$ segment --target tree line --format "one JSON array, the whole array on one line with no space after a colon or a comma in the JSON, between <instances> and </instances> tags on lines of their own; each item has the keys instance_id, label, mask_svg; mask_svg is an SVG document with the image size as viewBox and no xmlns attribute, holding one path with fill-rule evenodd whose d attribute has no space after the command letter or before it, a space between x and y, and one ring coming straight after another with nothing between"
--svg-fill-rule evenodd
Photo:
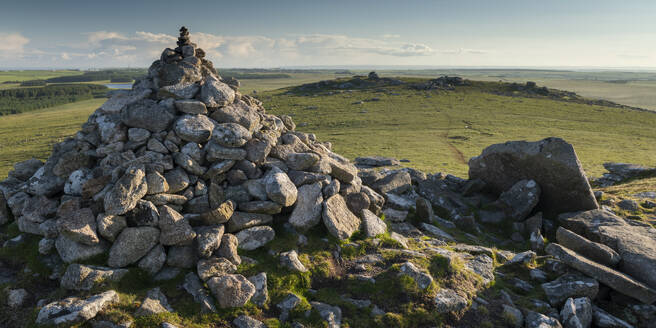
<instances>
[{"instance_id":1,"label":"tree line","mask_svg":"<svg viewBox=\"0 0 656 328\"><path fill-rule=\"evenodd\" d=\"M20 113L43 108L89 99L96 97L105 97L108 88L102 85L84 84L62 84L58 85L50 85L43 87L0 90L0 115L4 115Z\"/></svg>"}]
</instances>

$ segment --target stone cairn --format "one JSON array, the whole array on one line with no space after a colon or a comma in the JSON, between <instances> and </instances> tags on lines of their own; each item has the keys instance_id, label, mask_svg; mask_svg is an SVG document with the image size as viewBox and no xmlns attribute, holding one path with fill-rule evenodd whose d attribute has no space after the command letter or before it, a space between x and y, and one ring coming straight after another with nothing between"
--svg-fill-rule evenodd
<instances>
[{"instance_id":1,"label":"stone cairn","mask_svg":"<svg viewBox=\"0 0 656 328\"><path fill-rule=\"evenodd\" d=\"M107 253L107 266L113 268L136 266L156 276L164 266L197 269L197 273L217 294L221 307L242 306L253 294L241 299L226 297L226 289L239 288L254 291L254 285L241 275L232 274L241 261L236 249L254 250L273 240L276 234L271 226L275 215L284 213L292 227L302 231L322 223L334 237L344 239L360 228L362 210L370 208L378 214L384 199L371 190L360 195L363 187L356 167L345 158L331 151L331 143L318 141L314 135L296 131L292 117L268 115L259 100L239 93L236 82L224 83L204 54L189 38L189 31L182 26L176 49L164 49L160 59L151 64L147 77L135 82L132 89L113 92L110 99L92 114L76 135L54 146L52 155L44 164L35 159L19 163L1 187L20 231L44 236L39 246L44 254L54 249L65 263L77 263ZM352 193L365 198L349 210L346 200ZM85 283L76 278L74 282L61 283L76 290Z\"/></svg>"}]
</instances>

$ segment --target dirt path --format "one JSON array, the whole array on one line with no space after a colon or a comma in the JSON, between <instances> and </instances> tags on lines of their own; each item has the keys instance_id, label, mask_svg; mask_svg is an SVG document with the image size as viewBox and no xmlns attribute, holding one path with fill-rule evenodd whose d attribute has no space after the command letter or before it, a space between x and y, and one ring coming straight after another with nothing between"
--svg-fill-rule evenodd
<instances>
[{"instance_id":1,"label":"dirt path","mask_svg":"<svg viewBox=\"0 0 656 328\"><path fill-rule=\"evenodd\" d=\"M444 141L460 164L467 164L467 162L462 152L456 148L453 144L450 143L449 134L451 128L447 128L446 132L442 133L441 135L444 139ZM444 113L444 114L449 122L448 126L451 127L453 122L451 118L448 114Z\"/></svg>"}]
</instances>

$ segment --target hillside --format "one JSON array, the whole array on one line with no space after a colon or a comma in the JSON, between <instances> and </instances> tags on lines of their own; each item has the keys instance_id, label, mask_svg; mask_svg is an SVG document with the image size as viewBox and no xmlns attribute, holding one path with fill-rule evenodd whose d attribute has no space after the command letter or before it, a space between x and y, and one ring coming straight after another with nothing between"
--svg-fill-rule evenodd
<instances>
[{"instance_id":1,"label":"hillside","mask_svg":"<svg viewBox=\"0 0 656 328\"><path fill-rule=\"evenodd\" d=\"M311 131L321 138L332 142L336 150L350 158L363 155L381 155L410 160L405 165L431 172L441 171L465 176L469 158L478 154L487 145L508 140L536 140L550 136L563 137L575 146L585 169L593 177L605 172L601 164L610 161L622 161L649 165L656 160L656 130L652 129L656 121L656 114L615 106L592 105L593 101L578 97L567 98L508 92L509 85L492 82L475 82L449 90L415 90L408 85L425 83L430 79L400 78L404 85L375 86L345 90L337 88L292 87L261 93L257 95L273 113L291 115L299 125L300 131Z\"/></svg>"}]
</instances>

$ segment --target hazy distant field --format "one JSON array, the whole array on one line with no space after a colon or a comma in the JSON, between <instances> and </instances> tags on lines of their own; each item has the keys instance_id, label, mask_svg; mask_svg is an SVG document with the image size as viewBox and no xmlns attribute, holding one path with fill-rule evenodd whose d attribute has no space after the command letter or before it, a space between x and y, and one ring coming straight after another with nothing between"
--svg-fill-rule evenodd
<instances>
[{"instance_id":1,"label":"hazy distant field","mask_svg":"<svg viewBox=\"0 0 656 328\"><path fill-rule=\"evenodd\" d=\"M69 70L23 70L21 71L0 71L0 89L7 89L20 87L18 83L3 83L6 82L21 81L41 79L46 79L55 77L75 75L80 75L83 73L81 71Z\"/></svg>"},{"instance_id":2,"label":"hazy distant field","mask_svg":"<svg viewBox=\"0 0 656 328\"><path fill-rule=\"evenodd\" d=\"M604 71L589 72L579 71L534 70L488 69L447 69L439 70L430 70L412 71L406 70L382 71L382 75L417 76L437 76L442 75L459 76L473 80L490 81L498 81L524 83L528 81L534 81L540 86L564 90L573 91L587 98L604 99L626 105L656 110L656 72L638 72Z\"/></svg>"}]
</instances>

